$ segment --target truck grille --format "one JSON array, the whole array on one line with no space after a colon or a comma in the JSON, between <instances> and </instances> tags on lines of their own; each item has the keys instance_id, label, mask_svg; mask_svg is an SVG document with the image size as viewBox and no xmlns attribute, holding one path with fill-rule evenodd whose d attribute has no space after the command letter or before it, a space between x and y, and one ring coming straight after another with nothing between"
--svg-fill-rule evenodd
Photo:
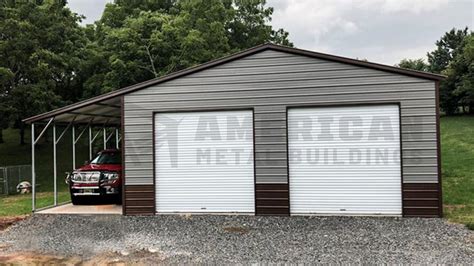
<instances>
[{"instance_id":1,"label":"truck grille","mask_svg":"<svg viewBox=\"0 0 474 266\"><path fill-rule=\"evenodd\" d=\"M98 182L100 178L101 173L99 172L77 172L73 174L72 181L77 182Z\"/></svg>"}]
</instances>

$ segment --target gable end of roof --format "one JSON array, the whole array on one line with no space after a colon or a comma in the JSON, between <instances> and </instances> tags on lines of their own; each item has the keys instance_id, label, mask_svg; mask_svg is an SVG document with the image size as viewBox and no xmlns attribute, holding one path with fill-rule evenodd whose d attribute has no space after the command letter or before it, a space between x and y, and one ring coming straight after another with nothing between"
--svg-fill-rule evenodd
<instances>
[{"instance_id":1,"label":"gable end of roof","mask_svg":"<svg viewBox=\"0 0 474 266\"><path fill-rule=\"evenodd\" d=\"M230 55L195 66L169 74L162 77L149 80L94 97L86 100L82 101L22 120L24 123L30 123L52 117L61 114L73 111L79 108L123 95L184 76L210 68L261 52L267 50L273 50L298 55L321 59L331 61L379 70L392 73L420 78L435 81L445 80L446 76L425 72L405 69L392 66L369 62L333 55L321 53L290 47L267 43Z\"/></svg>"}]
</instances>

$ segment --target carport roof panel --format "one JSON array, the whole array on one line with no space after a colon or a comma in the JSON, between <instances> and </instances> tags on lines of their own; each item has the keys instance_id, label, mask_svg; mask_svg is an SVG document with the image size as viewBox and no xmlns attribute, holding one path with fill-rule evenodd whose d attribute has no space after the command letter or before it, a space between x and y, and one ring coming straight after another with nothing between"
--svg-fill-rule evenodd
<instances>
[{"instance_id":1,"label":"carport roof panel","mask_svg":"<svg viewBox=\"0 0 474 266\"><path fill-rule=\"evenodd\" d=\"M120 103L120 99L122 95L151 86L196 72L238 59L250 55L269 49L272 50L321 59L353 65L379 70L387 72L410 76L430 80L437 81L445 79L445 76L426 72L405 69L397 67L375 63L333 55L321 53L289 47L272 44L263 44L219 59L213 60L203 64L172 73L168 75L159 78L153 79L114 91L94 97L89 99L28 118L24 119L23 122L28 123L42 121L78 110L90 105L97 105L110 103L115 104ZM63 116L62 119L70 121L75 116Z\"/></svg>"},{"instance_id":2,"label":"carport roof panel","mask_svg":"<svg viewBox=\"0 0 474 266\"><path fill-rule=\"evenodd\" d=\"M70 122L73 118L75 123L88 123L92 121L92 124L120 124L120 120L121 112L120 105L115 106L111 105L106 105L93 104L82 107L76 110L66 112L55 116L55 122Z\"/></svg>"},{"instance_id":3,"label":"carport roof panel","mask_svg":"<svg viewBox=\"0 0 474 266\"><path fill-rule=\"evenodd\" d=\"M52 118L54 118L55 123L68 123L73 121L77 124L106 125L119 125L121 122L121 97L116 97L105 101L95 102L86 101L89 103L83 105L79 103L67 106L36 116L23 120L25 123L41 122L45 122Z\"/></svg>"}]
</instances>

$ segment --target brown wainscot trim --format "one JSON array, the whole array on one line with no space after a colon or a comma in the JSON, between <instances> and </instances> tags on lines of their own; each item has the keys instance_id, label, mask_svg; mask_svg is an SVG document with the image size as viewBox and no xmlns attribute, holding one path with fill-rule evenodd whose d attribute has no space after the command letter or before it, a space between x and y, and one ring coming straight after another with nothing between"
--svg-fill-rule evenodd
<instances>
[{"instance_id":1,"label":"brown wainscot trim","mask_svg":"<svg viewBox=\"0 0 474 266\"><path fill-rule=\"evenodd\" d=\"M255 207L256 213L254 214L261 216L289 216L289 184L271 183L272 184L267 183L263 184L255 184L256 209Z\"/></svg>"},{"instance_id":2,"label":"brown wainscot trim","mask_svg":"<svg viewBox=\"0 0 474 266\"><path fill-rule=\"evenodd\" d=\"M441 217L440 211L439 198L439 187L438 183L404 183L402 187L403 203L403 217Z\"/></svg>"},{"instance_id":3,"label":"brown wainscot trim","mask_svg":"<svg viewBox=\"0 0 474 266\"><path fill-rule=\"evenodd\" d=\"M154 187L153 185L125 185L125 192L124 215L155 215L155 208L154 204L155 200Z\"/></svg>"}]
</instances>

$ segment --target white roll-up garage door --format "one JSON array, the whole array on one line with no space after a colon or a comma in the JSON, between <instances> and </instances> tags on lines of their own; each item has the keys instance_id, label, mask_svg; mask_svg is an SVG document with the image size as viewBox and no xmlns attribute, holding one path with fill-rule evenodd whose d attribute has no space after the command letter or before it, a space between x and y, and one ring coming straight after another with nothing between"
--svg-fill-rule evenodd
<instances>
[{"instance_id":1,"label":"white roll-up garage door","mask_svg":"<svg viewBox=\"0 0 474 266\"><path fill-rule=\"evenodd\" d=\"M372 106L332 107L322 108L296 108L288 110L289 172L290 196L290 210L292 214L379 215L401 215L401 179L400 156L399 105L378 105Z\"/></svg>"},{"instance_id":2,"label":"white roll-up garage door","mask_svg":"<svg viewBox=\"0 0 474 266\"><path fill-rule=\"evenodd\" d=\"M155 115L155 159L156 209L158 213L185 212L229 213L233 212L254 213L254 171L253 148L253 112L249 110L233 111L159 113Z\"/></svg>"}]
</instances>

